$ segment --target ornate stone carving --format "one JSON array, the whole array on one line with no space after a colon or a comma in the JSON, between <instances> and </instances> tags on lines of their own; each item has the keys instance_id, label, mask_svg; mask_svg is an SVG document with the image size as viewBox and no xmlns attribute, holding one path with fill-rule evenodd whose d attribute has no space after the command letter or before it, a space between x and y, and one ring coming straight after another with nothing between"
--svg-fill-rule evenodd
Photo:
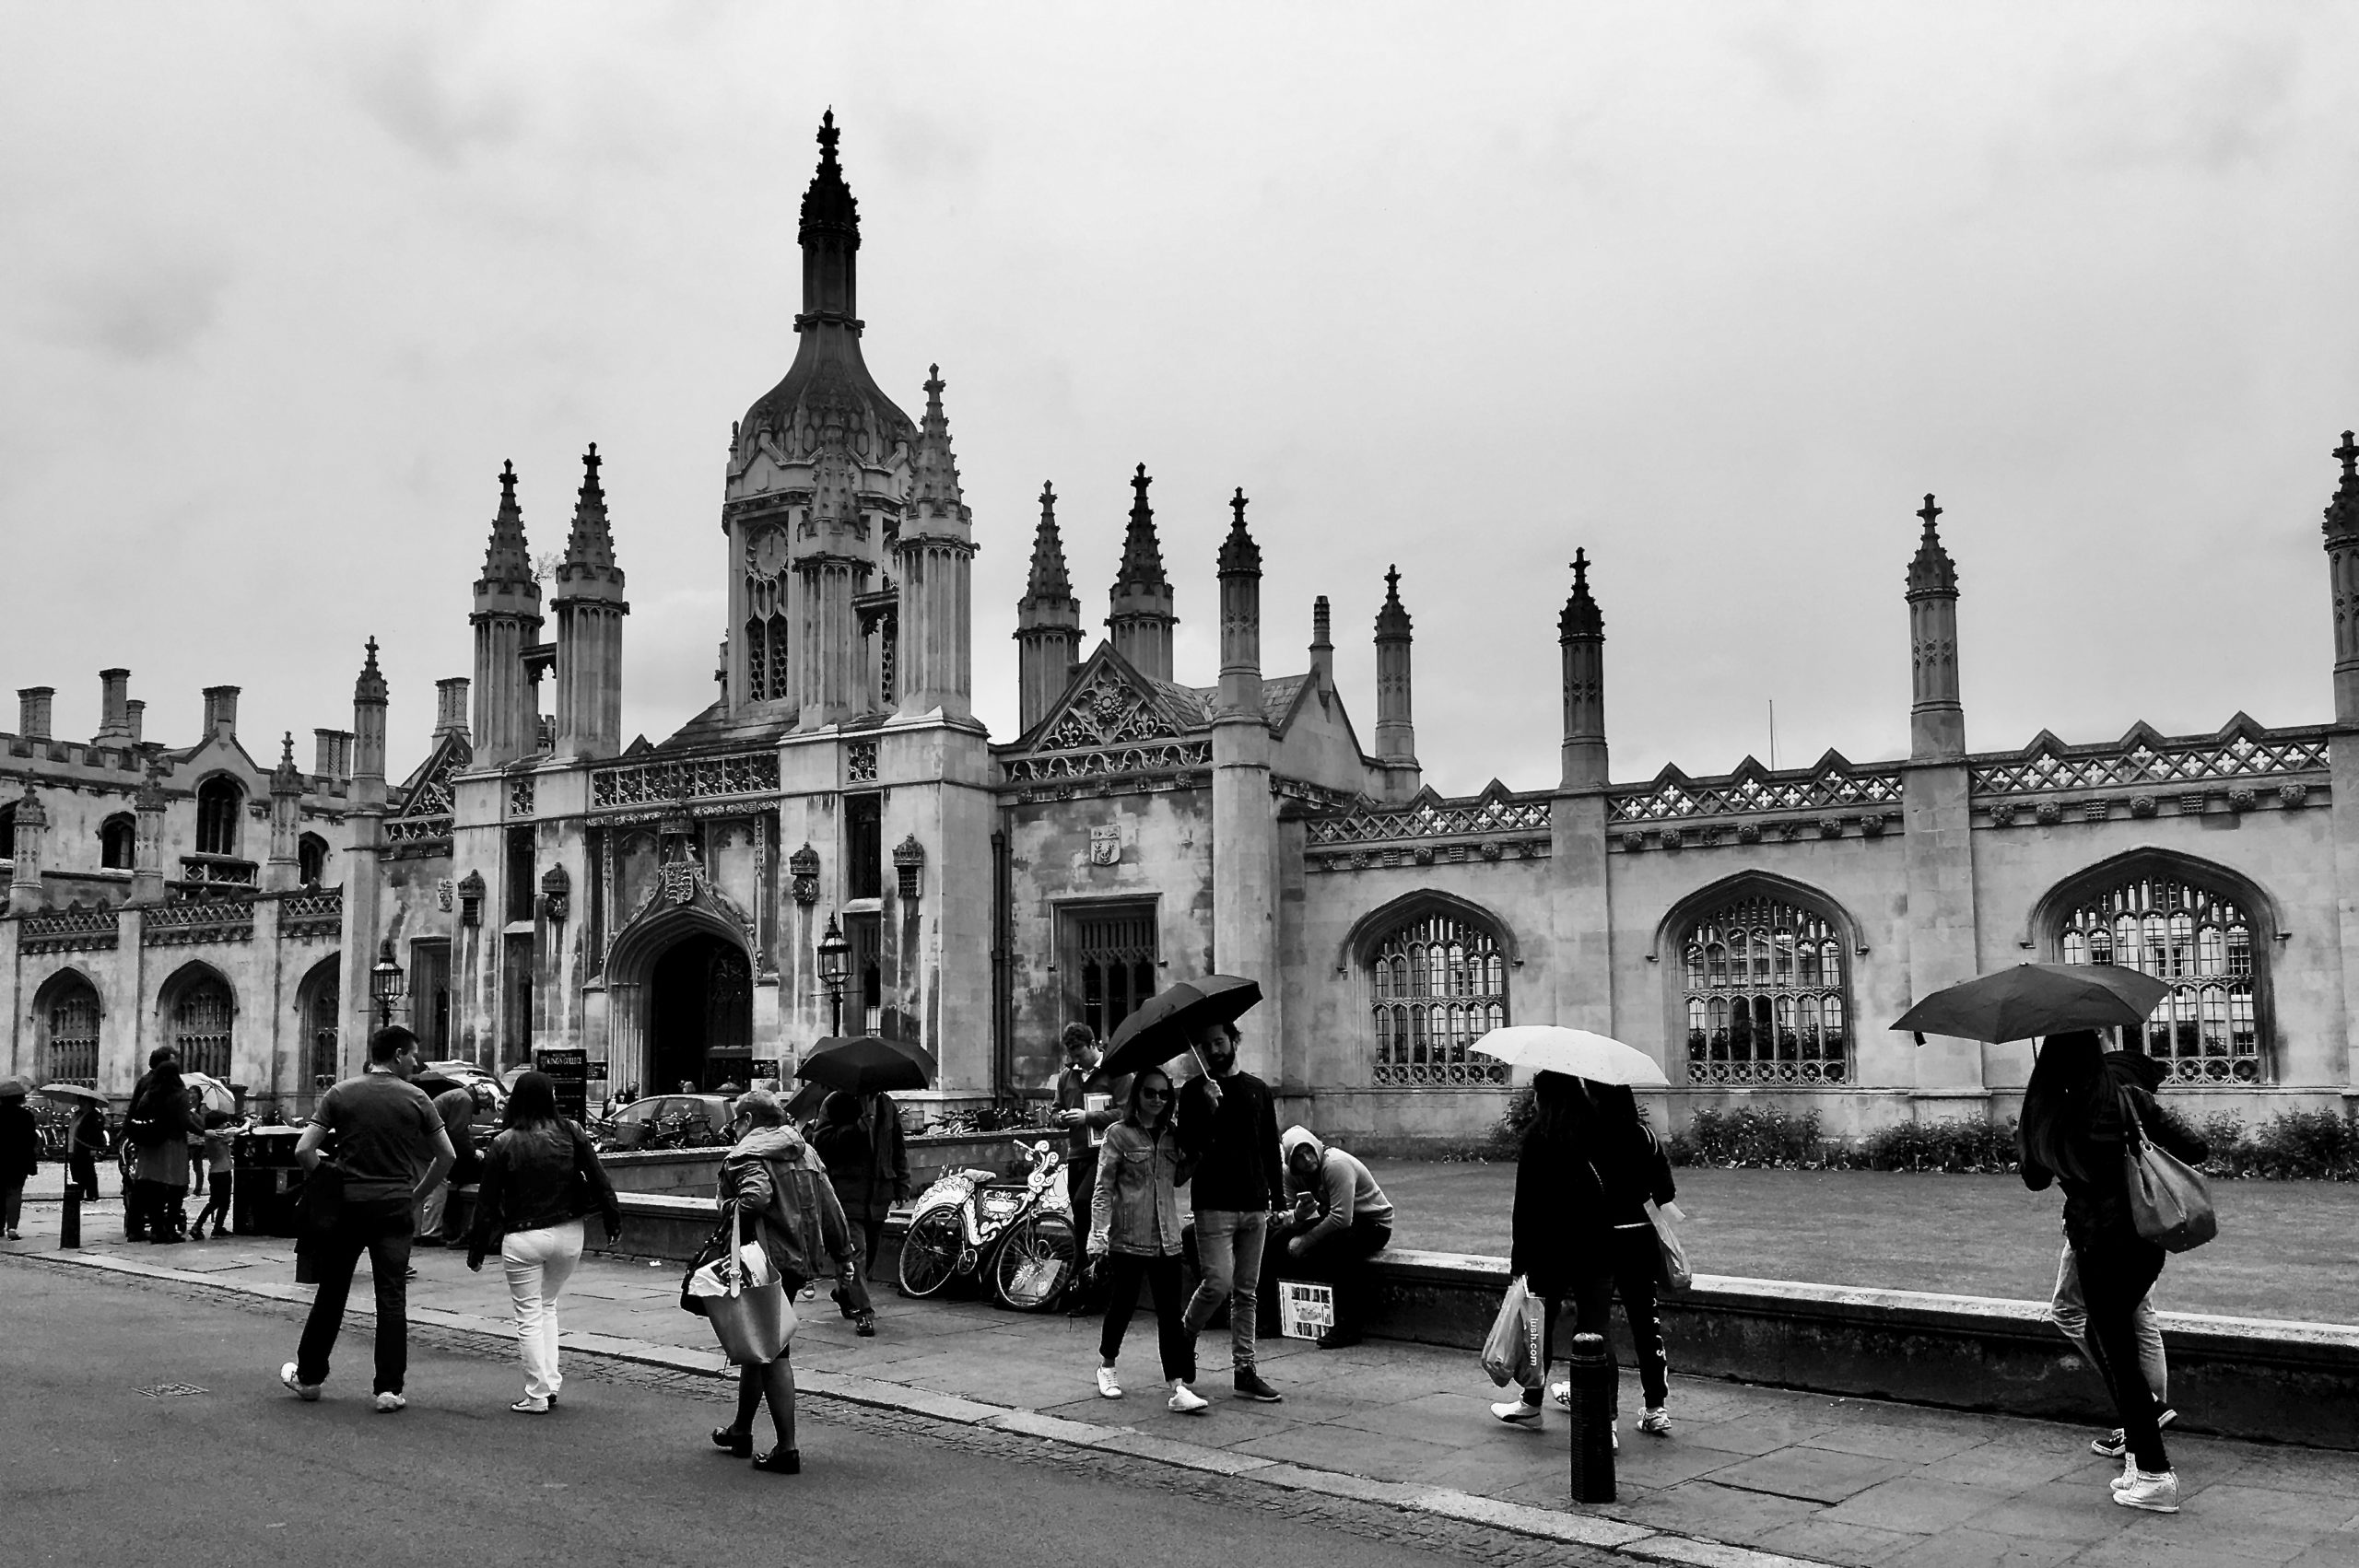
<instances>
[{"instance_id":1,"label":"ornate stone carving","mask_svg":"<svg viewBox=\"0 0 2359 1568\"><path fill-rule=\"evenodd\" d=\"M799 906L809 907L817 903L820 858L807 841L789 857L788 865L792 897Z\"/></svg>"},{"instance_id":2,"label":"ornate stone carving","mask_svg":"<svg viewBox=\"0 0 2359 1568\"><path fill-rule=\"evenodd\" d=\"M847 781L853 784L873 783L877 779L877 743L874 741L853 742L848 748L846 766Z\"/></svg>"},{"instance_id":3,"label":"ornate stone carving","mask_svg":"<svg viewBox=\"0 0 2359 1568\"><path fill-rule=\"evenodd\" d=\"M592 776L592 805L596 808L644 805L661 806L670 802L711 797L753 794L777 790L779 781L777 754L764 751L709 757L619 765L593 769Z\"/></svg>"},{"instance_id":4,"label":"ornate stone carving","mask_svg":"<svg viewBox=\"0 0 2359 1568\"><path fill-rule=\"evenodd\" d=\"M1109 747L1175 737L1177 732L1169 722L1154 708L1140 691L1109 669L1101 666L1084 688L1077 692L1037 749L1043 751Z\"/></svg>"},{"instance_id":5,"label":"ornate stone carving","mask_svg":"<svg viewBox=\"0 0 2359 1568\"><path fill-rule=\"evenodd\" d=\"M564 923L569 912L569 878L562 866L552 866L543 876L540 883L544 915L551 923Z\"/></svg>"},{"instance_id":6,"label":"ornate stone carving","mask_svg":"<svg viewBox=\"0 0 2359 1568\"><path fill-rule=\"evenodd\" d=\"M2282 807L2290 810L2301 809L2306 804L2310 788L2306 784L2299 782L2289 782L2279 786L2276 793Z\"/></svg>"},{"instance_id":7,"label":"ornate stone carving","mask_svg":"<svg viewBox=\"0 0 2359 1568\"><path fill-rule=\"evenodd\" d=\"M2141 724L2120 742L2084 747L2068 747L2052 736L2043 735L2017 757L1982 763L1968 769L1973 794L2036 793L2139 784L2159 784L2328 770L2327 740L2321 731L2270 731L2240 717L2218 736L2169 739Z\"/></svg>"},{"instance_id":8,"label":"ornate stone carving","mask_svg":"<svg viewBox=\"0 0 2359 1568\"><path fill-rule=\"evenodd\" d=\"M2053 800L2042 800L2035 807L2035 815L2042 825L2054 825L2061 821L2063 814L2062 803Z\"/></svg>"},{"instance_id":9,"label":"ornate stone carving","mask_svg":"<svg viewBox=\"0 0 2359 1568\"><path fill-rule=\"evenodd\" d=\"M1834 753L1821 766L1803 774L1774 774L1751 762L1723 778L1693 780L1669 767L1652 784L1616 790L1609 799L1609 822L1644 821L1758 813L1858 804L1900 804L1901 787L1898 768L1856 768Z\"/></svg>"},{"instance_id":10,"label":"ornate stone carving","mask_svg":"<svg viewBox=\"0 0 2359 1568\"><path fill-rule=\"evenodd\" d=\"M2153 818L2157 814L2158 803L2154 797L2148 795L2140 795L2131 800L2130 808L2132 818L2144 819Z\"/></svg>"},{"instance_id":11,"label":"ornate stone carving","mask_svg":"<svg viewBox=\"0 0 2359 1568\"><path fill-rule=\"evenodd\" d=\"M2014 802L2002 800L1992 804L1989 809L1989 815L1994 825L2001 826L2012 825L2018 813L2018 808Z\"/></svg>"},{"instance_id":12,"label":"ornate stone carving","mask_svg":"<svg viewBox=\"0 0 2359 1568\"><path fill-rule=\"evenodd\" d=\"M2227 799L2232 811L2241 813L2252 811L2259 805L2259 796L2256 790L2248 787L2229 790Z\"/></svg>"},{"instance_id":13,"label":"ornate stone carving","mask_svg":"<svg viewBox=\"0 0 2359 1568\"><path fill-rule=\"evenodd\" d=\"M1844 819L1837 816L1827 816L1817 820L1817 830L1822 839L1833 839L1841 837L1844 830Z\"/></svg>"},{"instance_id":14,"label":"ornate stone carving","mask_svg":"<svg viewBox=\"0 0 2359 1568\"><path fill-rule=\"evenodd\" d=\"M486 883L479 872L471 871L458 883L457 891L459 902L460 921L463 927L475 928L481 925L481 911L486 891Z\"/></svg>"},{"instance_id":15,"label":"ornate stone carving","mask_svg":"<svg viewBox=\"0 0 2359 1568\"><path fill-rule=\"evenodd\" d=\"M1496 840L1486 840L1480 846L1480 852L1485 861L1496 861L1502 857L1503 846Z\"/></svg>"},{"instance_id":16,"label":"ornate stone carving","mask_svg":"<svg viewBox=\"0 0 2359 1568\"><path fill-rule=\"evenodd\" d=\"M1860 826L1863 836L1873 838L1882 837L1890 824L1886 813L1870 813L1862 815L1860 820Z\"/></svg>"},{"instance_id":17,"label":"ornate stone carving","mask_svg":"<svg viewBox=\"0 0 2359 1568\"><path fill-rule=\"evenodd\" d=\"M530 817L534 810L535 778L530 774L511 778L509 784L508 800L508 815L511 817Z\"/></svg>"},{"instance_id":18,"label":"ornate stone carving","mask_svg":"<svg viewBox=\"0 0 2359 1568\"><path fill-rule=\"evenodd\" d=\"M925 860L925 850L912 833L892 850L892 858L897 872L897 894L904 901L917 900L921 895L922 868Z\"/></svg>"},{"instance_id":19,"label":"ornate stone carving","mask_svg":"<svg viewBox=\"0 0 2359 1568\"><path fill-rule=\"evenodd\" d=\"M1751 845L1759 843L1763 837L1762 825L1757 823L1748 822L1739 825L1734 832L1739 844Z\"/></svg>"}]
</instances>

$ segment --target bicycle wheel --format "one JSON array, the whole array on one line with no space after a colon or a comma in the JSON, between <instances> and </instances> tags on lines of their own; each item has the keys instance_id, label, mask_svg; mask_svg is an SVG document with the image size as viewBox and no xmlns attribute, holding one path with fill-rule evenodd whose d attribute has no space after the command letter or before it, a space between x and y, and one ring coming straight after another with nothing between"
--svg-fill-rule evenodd
<instances>
[{"instance_id":1,"label":"bicycle wheel","mask_svg":"<svg viewBox=\"0 0 2359 1568\"><path fill-rule=\"evenodd\" d=\"M1021 1222L1003 1241L993 1262L992 1286L1001 1303L1020 1311L1039 1312L1050 1306L1074 1277L1078 1250L1072 1224L1060 1214L1036 1214Z\"/></svg>"},{"instance_id":2,"label":"bicycle wheel","mask_svg":"<svg viewBox=\"0 0 2359 1568\"><path fill-rule=\"evenodd\" d=\"M904 1295L921 1298L938 1293L955 1273L963 1241L957 1210L948 1206L933 1209L917 1217L901 1241L898 1269L899 1287Z\"/></svg>"}]
</instances>

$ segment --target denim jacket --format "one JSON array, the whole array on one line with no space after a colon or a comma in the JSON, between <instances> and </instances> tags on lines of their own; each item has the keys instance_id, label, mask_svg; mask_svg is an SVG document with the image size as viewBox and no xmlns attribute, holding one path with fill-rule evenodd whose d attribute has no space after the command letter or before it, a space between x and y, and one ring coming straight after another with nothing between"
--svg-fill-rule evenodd
<instances>
[{"instance_id":1,"label":"denim jacket","mask_svg":"<svg viewBox=\"0 0 2359 1568\"><path fill-rule=\"evenodd\" d=\"M1168 1129L1156 1134L1126 1118L1109 1127L1099 1153L1092 1208L1091 1250L1103 1243L1109 1251L1138 1256L1178 1256L1181 1251L1182 1224L1175 1188L1188 1174L1175 1132Z\"/></svg>"}]
</instances>

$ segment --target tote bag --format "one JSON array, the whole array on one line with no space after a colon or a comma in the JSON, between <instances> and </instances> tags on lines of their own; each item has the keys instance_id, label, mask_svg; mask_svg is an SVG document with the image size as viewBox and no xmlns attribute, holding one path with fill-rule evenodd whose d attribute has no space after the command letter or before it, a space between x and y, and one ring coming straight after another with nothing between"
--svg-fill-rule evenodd
<instances>
[{"instance_id":1,"label":"tote bag","mask_svg":"<svg viewBox=\"0 0 2359 1568\"><path fill-rule=\"evenodd\" d=\"M742 1211L730 1254L698 1270L689 1281L688 1293L703 1302L704 1313L728 1359L734 1364L760 1364L778 1360L789 1344L798 1322L780 1278L759 1242L751 1237Z\"/></svg>"},{"instance_id":2,"label":"tote bag","mask_svg":"<svg viewBox=\"0 0 2359 1568\"><path fill-rule=\"evenodd\" d=\"M2120 1103L2130 1135L2125 1141L2124 1158L2128 1200L2136 1232L2143 1239L2172 1253L2187 1251L2217 1236L2218 1224L2206 1178L2146 1137L2133 1100L2125 1093Z\"/></svg>"}]
</instances>

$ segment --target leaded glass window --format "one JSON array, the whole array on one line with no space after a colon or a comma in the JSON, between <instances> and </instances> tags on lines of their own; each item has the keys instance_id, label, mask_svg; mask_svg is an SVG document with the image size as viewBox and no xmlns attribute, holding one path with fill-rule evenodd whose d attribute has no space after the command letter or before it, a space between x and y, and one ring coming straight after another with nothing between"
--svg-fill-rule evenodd
<instances>
[{"instance_id":1,"label":"leaded glass window","mask_svg":"<svg viewBox=\"0 0 2359 1568\"><path fill-rule=\"evenodd\" d=\"M1826 916L1778 895L1754 893L1698 918L1683 940L1683 1000L1688 1026L1688 1076L1690 1082L1731 1084L1830 1084L1849 1082L1850 1012L1842 938Z\"/></svg>"},{"instance_id":2,"label":"leaded glass window","mask_svg":"<svg viewBox=\"0 0 2359 1568\"><path fill-rule=\"evenodd\" d=\"M173 1010L173 1039L183 1068L206 1073L227 1082L230 1076L234 1002L226 982L214 975L194 981L181 991Z\"/></svg>"},{"instance_id":3,"label":"leaded glass window","mask_svg":"<svg viewBox=\"0 0 2359 1568\"><path fill-rule=\"evenodd\" d=\"M2184 878L2167 874L2135 875L2074 905L2062 914L2058 942L2066 964L2109 964L2132 968L2173 985L2143 1025L2143 1049L2167 1069L2171 1081L2201 1083L2252 1083L2266 1079L2266 1054L2257 1000L2264 956L2255 937L2256 924L2235 900Z\"/></svg>"},{"instance_id":4,"label":"leaded glass window","mask_svg":"<svg viewBox=\"0 0 2359 1568\"><path fill-rule=\"evenodd\" d=\"M1507 1082L1507 1065L1467 1051L1472 1043L1508 1022L1506 964L1496 934L1468 919L1434 912L1414 918L1388 933L1376 949L1369 963L1370 1003L1375 1036L1371 1082L1379 1086L1461 1087Z\"/></svg>"},{"instance_id":5,"label":"leaded glass window","mask_svg":"<svg viewBox=\"0 0 2359 1568\"><path fill-rule=\"evenodd\" d=\"M1128 1014L1156 990L1157 941L1156 911L1151 907L1097 910L1077 915L1073 923L1074 965L1081 978L1081 1018L1101 1040L1106 1039Z\"/></svg>"},{"instance_id":6,"label":"leaded glass window","mask_svg":"<svg viewBox=\"0 0 2359 1568\"><path fill-rule=\"evenodd\" d=\"M311 988L307 1000L304 1020L309 1047L310 1074L314 1086L323 1090L336 1082L341 1072L340 1024L340 977L330 965Z\"/></svg>"},{"instance_id":7,"label":"leaded glass window","mask_svg":"<svg viewBox=\"0 0 2359 1568\"><path fill-rule=\"evenodd\" d=\"M41 1069L43 1082L65 1082L96 1088L100 1036L100 1008L98 996L88 984L77 978L69 980L47 1006L47 1055Z\"/></svg>"},{"instance_id":8,"label":"leaded glass window","mask_svg":"<svg viewBox=\"0 0 2359 1568\"><path fill-rule=\"evenodd\" d=\"M243 801L243 792L233 779L216 776L200 785L197 793L197 852L233 857L238 851L240 813Z\"/></svg>"}]
</instances>

